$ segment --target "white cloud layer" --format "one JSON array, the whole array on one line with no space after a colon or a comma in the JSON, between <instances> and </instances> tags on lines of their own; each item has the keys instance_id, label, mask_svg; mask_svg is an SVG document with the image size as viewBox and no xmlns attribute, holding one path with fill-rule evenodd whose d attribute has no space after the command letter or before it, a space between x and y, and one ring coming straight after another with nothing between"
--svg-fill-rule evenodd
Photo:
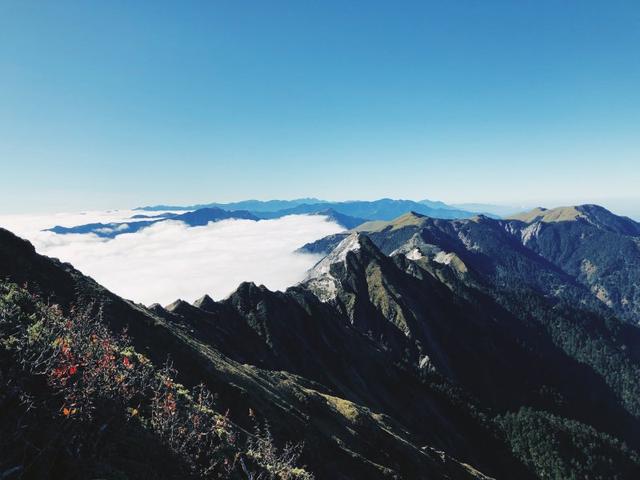
<instances>
[{"instance_id":1,"label":"white cloud layer","mask_svg":"<svg viewBox=\"0 0 640 480\"><path fill-rule=\"evenodd\" d=\"M102 239L92 234L59 235L41 230L56 225L71 226L86 223L120 221L130 218L134 211L111 211L76 214L0 216L0 225L31 241L39 253L58 258L71 263L78 269L119 295L147 305L156 302L165 305L179 298L192 301L206 293L216 299L226 297L243 281L252 281L274 290L281 290L302 280L306 271L317 262L319 256L295 253L296 249L306 243L342 230L340 226L320 216L294 215L274 220L226 220L200 227L188 227L182 222L168 221L155 224L136 233L122 234L111 240Z\"/></svg>"}]
</instances>

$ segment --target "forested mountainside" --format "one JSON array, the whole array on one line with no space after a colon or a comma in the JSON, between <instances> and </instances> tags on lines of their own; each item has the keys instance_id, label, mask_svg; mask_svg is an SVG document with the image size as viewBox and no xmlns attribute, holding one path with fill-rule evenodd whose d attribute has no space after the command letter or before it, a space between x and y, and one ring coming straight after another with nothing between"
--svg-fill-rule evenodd
<instances>
[{"instance_id":1,"label":"forested mountainside","mask_svg":"<svg viewBox=\"0 0 640 480\"><path fill-rule=\"evenodd\" d=\"M327 253L300 285L278 293L247 282L228 298L218 303L206 295L192 304L179 300L168 306L142 306L117 297L69 265L37 254L29 243L0 230L1 324L0 370L3 387L1 425L9 440L0 451L0 474L15 478L54 478L61 473L70 478L185 478L354 478L632 479L640 476L640 338L637 297L640 250L636 225L591 205L572 210L497 221L483 216L465 220L441 220L410 213L389 222L371 222L303 248ZM191 431L203 432L202 443L187 435Z\"/></svg>"}]
</instances>

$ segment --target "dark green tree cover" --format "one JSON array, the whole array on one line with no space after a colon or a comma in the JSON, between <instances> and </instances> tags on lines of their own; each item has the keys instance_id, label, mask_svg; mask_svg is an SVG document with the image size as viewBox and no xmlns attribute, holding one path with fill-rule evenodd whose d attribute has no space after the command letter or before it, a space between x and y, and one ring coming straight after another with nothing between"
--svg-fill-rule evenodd
<instances>
[{"instance_id":1,"label":"dark green tree cover","mask_svg":"<svg viewBox=\"0 0 640 480\"><path fill-rule=\"evenodd\" d=\"M508 413L497 417L496 421L501 427L514 454L534 470L538 477L545 480L608 480L640 478L640 457L617 439L602 433L587 425L542 411L537 411L530 408L522 408L515 413Z\"/></svg>"},{"instance_id":2,"label":"dark green tree cover","mask_svg":"<svg viewBox=\"0 0 640 480\"><path fill-rule=\"evenodd\" d=\"M638 345L640 345L640 331L635 327L624 323L612 316L604 317L586 309L576 308L563 302L549 301L524 286L519 289L512 285L509 292L497 295L501 303L510 311L517 312L520 318L531 323L538 323L548 334L552 341L570 357L593 369L617 395L621 405L636 418L640 418L640 362L638 356Z\"/></svg>"}]
</instances>

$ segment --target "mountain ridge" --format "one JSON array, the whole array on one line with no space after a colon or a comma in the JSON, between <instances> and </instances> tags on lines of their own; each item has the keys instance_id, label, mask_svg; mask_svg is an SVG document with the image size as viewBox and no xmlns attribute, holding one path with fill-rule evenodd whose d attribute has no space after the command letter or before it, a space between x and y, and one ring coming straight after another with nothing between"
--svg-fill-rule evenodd
<instances>
[{"instance_id":1,"label":"mountain ridge","mask_svg":"<svg viewBox=\"0 0 640 480\"><path fill-rule=\"evenodd\" d=\"M29 243L0 229L0 273L13 281L28 282L42 295L70 310L72 302L100 302L102 315L116 330L127 326L137 348L149 355L153 361L162 362L163 352L171 351L174 364L180 368L182 382L194 385L204 380L207 385L226 399L221 406L228 405L236 411L235 420L247 425L249 418L241 412L251 408L259 415L268 417L276 434L294 438L301 436L303 423L307 442L319 450L309 460L319 472L332 477L337 473L382 478L383 472L403 472L410 477L425 469L443 474L448 471L456 478L487 478L453 461L442 464L434 450L423 450L413 444L409 433L403 433L392 419L384 419L362 408L323 392L324 387L284 372L262 371L248 365L239 364L190 334L183 322L176 322L169 311L169 320L158 317L146 308L118 298L69 266L38 255ZM347 441L349 449L345 450L323 433L323 422L330 422L332 432ZM239 294L262 290L244 283L239 290ZM300 398L306 398L314 408L314 418L302 412L309 408ZM352 424L351 411L357 411L358 424ZM174 302L174 309L185 308L187 302ZM365 457L376 451L375 463ZM327 454L333 459L329 464L323 461ZM247 391L253 400L247 402ZM388 449L386 454L380 448L384 446Z\"/></svg>"},{"instance_id":2,"label":"mountain ridge","mask_svg":"<svg viewBox=\"0 0 640 480\"><path fill-rule=\"evenodd\" d=\"M257 221L258 217L247 211L228 211L213 207L211 208L205 208L181 214L172 214L168 216L154 216L149 220L137 220L133 222L121 221L123 222L99 223L92 223L70 227L56 226L44 230L59 234L84 234L91 233L103 238L113 238L119 235L127 233L134 233L153 225L167 221L180 221L191 227L199 226L203 226L210 222L216 222L222 220L232 219L241 220L252 220Z\"/></svg>"},{"instance_id":3,"label":"mountain ridge","mask_svg":"<svg viewBox=\"0 0 640 480\"><path fill-rule=\"evenodd\" d=\"M628 217L615 215L601 206L593 204L584 204L567 207L558 207L551 209L539 207L530 211L505 217L505 220L519 220L529 224L538 222L547 223L583 220L599 227L608 229L617 233L634 236L640 235L640 223L636 222Z\"/></svg>"},{"instance_id":4,"label":"mountain ridge","mask_svg":"<svg viewBox=\"0 0 640 480\"><path fill-rule=\"evenodd\" d=\"M541 221L539 209L519 218L530 218L530 224L518 219L498 220L483 216L466 219L447 220L407 214L389 222L371 222L358 226L355 230L366 233L388 255L416 234L420 234L426 243L436 245L440 251L456 253L463 263L477 263L477 269L491 275L507 266L498 259L509 253L525 274L540 275L535 284L537 288L551 292L554 285L564 284L567 293L592 303L595 297L599 303L610 304L618 315L635 322L640 319L640 247L640 224L628 218L615 215L602 207L584 205L561 210L551 210L553 219L570 218L562 221ZM300 250L316 253L326 253L335 247L347 234L337 234L303 246ZM602 249L613 245L611 249ZM501 250L495 246L502 245Z\"/></svg>"},{"instance_id":5,"label":"mountain ridge","mask_svg":"<svg viewBox=\"0 0 640 480\"><path fill-rule=\"evenodd\" d=\"M127 327L135 348L160 364L169 352L186 386L203 382L219 395L219 409L231 411L230 420L245 430L251 426L251 413L270 422L275 437L305 442L302 459L319 478L544 478L550 470L564 477L605 476L633 480L640 471L640 460L634 450L640 448L640 333L636 323L634 290L618 272L631 276L638 264L636 237L615 227L621 223L609 212L595 211L597 222L579 221L549 222L493 219L485 216L462 219L435 219L411 211L393 220L333 236L316 244L327 252L302 283L279 293L247 281L225 299L217 302L205 295L191 304L179 299L167 306L145 307L119 298L67 264L37 254L30 243L0 229L0 278L22 285L71 314L72 306L91 308L112 330ZM623 288L630 307L616 302L613 287ZM610 303L605 302L596 284L607 290ZM614 248L601 248L605 241Z\"/></svg>"}]
</instances>

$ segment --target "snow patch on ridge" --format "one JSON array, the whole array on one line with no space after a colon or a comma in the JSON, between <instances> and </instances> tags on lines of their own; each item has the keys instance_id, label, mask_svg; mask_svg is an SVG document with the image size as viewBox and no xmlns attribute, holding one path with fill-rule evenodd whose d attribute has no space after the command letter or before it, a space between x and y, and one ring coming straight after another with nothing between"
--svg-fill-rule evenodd
<instances>
[{"instance_id":1,"label":"snow patch on ridge","mask_svg":"<svg viewBox=\"0 0 640 480\"><path fill-rule=\"evenodd\" d=\"M443 251L439 251L435 256L433 260L438 263L449 265L453 259L454 259L455 255L454 253L447 253Z\"/></svg>"},{"instance_id":2,"label":"snow patch on ridge","mask_svg":"<svg viewBox=\"0 0 640 480\"><path fill-rule=\"evenodd\" d=\"M542 227L542 222L536 222L524 228L521 232L521 240L523 245L526 245L532 238L536 238L539 234Z\"/></svg>"},{"instance_id":3,"label":"snow patch on ridge","mask_svg":"<svg viewBox=\"0 0 640 480\"><path fill-rule=\"evenodd\" d=\"M335 299L337 294L337 289L339 280L332 276L330 272L332 264L345 263L348 253L360 250L360 237L358 233L353 233L340 242L336 248L316 264L308 273L304 282L311 288L321 301L326 302Z\"/></svg>"},{"instance_id":4,"label":"snow patch on ridge","mask_svg":"<svg viewBox=\"0 0 640 480\"><path fill-rule=\"evenodd\" d=\"M310 270L307 278L309 279L318 277L327 274L329 274L331 265L338 263L344 263L346 260L347 254L352 251L356 251L360 250L359 233L353 233L339 243L337 247L320 261Z\"/></svg>"},{"instance_id":5,"label":"snow patch on ridge","mask_svg":"<svg viewBox=\"0 0 640 480\"><path fill-rule=\"evenodd\" d=\"M476 251L480 250L480 249L479 245L475 244L471 238L463 232L462 231L458 231L458 237L462 242L467 249L471 251Z\"/></svg>"},{"instance_id":6,"label":"snow patch on ridge","mask_svg":"<svg viewBox=\"0 0 640 480\"><path fill-rule=\"evenodd\" d=\"M410 260L418 260L425 257L429 257L439 252L440 248L435 245L426 243L422 238L419 233L415 233L404 245L391 252L390 256L401 254Z\"/></svg>"},{"instance_id":7,"label":"snow patch on ridge","mask_svg":"<svg viewBox=\"0 0 640 480\"><path fill-rule=\"evenodd\" d=\"M421 251L417 248L414 248L404 255L406 256L405 257L410 260L418 260L424 257L424 256Z\"/></svg>"}]
</instances>

